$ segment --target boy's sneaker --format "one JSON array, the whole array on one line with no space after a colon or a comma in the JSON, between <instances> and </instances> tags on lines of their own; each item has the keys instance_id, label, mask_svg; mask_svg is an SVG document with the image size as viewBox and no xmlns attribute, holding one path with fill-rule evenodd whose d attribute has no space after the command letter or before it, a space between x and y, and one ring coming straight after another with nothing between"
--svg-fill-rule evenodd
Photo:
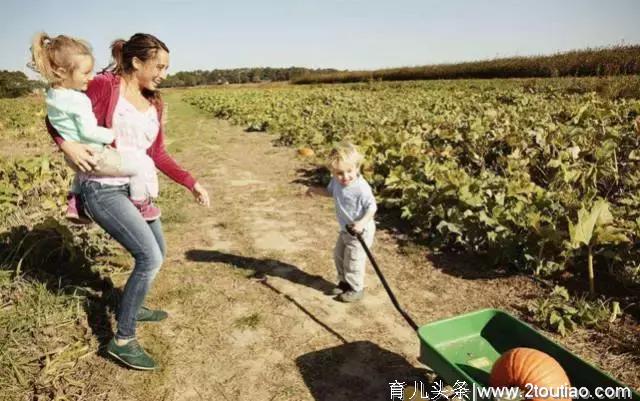
<instances>
[{"instance_id":1,"label":"boy's sneaker","mask_svg":"<svg viewBox=\"0 0 640 401\"><path fill-rule=\"evenodd\" d=\"M358 301L362 299L364 295L364 290L358 291L349 290L339 295L338 295L337 299L342 302L349 303Z\"/></svg>"},{"instance_id":2,"label":"boy's sneaker","mask_svg":"<svg viewBox=\"0 0 640 401\"><path fill-rule=\"evenodd\" d=\"M339 283L332 289L330 291L328 295L338 295L342 294L347 291L351 290L351 286L347 283L343 281L339 281Z\"/></svg>"},{"instance_id":3,"label":"boy's sneaker","mask_svg":"<svg viewBox=\"0 0 640 401\"><path fill-rule=\"evenodd\" d=\"M137 207L141 214L143 218L147 221L152 221L160 218L161 214L160 209L153 204L150 198L145 198L147 199L139 201L137 200L132 200L132 203Z\"/></svg>"},{"instance_id":4,"label":"boy's sneaker","mask_svg":"<svg viewBox=\"0 0 640 401\"><path fill-rule=\"evenodd\" d=\"M69 193L67 197L66 219L75 224L90 224L92 222L84 212L84 209L81 200L77 194L73 193Z\"/></svg>"},{"instance_id":5,"label":"boy's sneaker","mask_svg":"<svg viewBox=\"0 0 640 401\"><path fill-rule=\"evenodd\" d=\"M154 360L146 352L134 338L126 344L121 346L118 345L113 337L109 343L108 343L106 352L113 357L131 368L141 370L155 370L158 366Z\"/></svg>"}]
</instances>

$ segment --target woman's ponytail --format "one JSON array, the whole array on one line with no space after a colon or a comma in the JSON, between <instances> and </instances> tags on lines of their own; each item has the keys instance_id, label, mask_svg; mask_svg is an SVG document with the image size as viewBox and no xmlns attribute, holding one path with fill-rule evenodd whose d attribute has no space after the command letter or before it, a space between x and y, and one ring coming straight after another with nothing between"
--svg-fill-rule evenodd
<instances>
[{"instance_id":1,"label":"woman's ponytail","mask_svg":"<svg viewBox=\"0 0 640 401\"><path fill-rule=\"evenodd\" d=\"M122 39L118 39L111 43L111 50L113 61L111 66L111 70L117 75L121 75L125 70L123 56L124 52L124 48L126 41Z\"/></svg>"}]
</instances>

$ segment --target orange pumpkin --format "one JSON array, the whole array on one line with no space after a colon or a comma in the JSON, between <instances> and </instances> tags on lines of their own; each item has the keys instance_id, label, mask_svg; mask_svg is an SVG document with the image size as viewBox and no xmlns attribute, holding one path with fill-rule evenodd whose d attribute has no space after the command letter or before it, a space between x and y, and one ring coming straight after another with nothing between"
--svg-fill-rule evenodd
<instances>
[{"instance_id":1,"label":"orange pumpkin","mask_svg":"<svg viewBox=\"0 0 640 401\"><path fill-rule=\"evenodd\" d=\"M558 397L560 387L564 387L565 395L569 389L570 383L565 371L557 361L546 353L535 349L520 347L506 351L495 363L491 371L489 382L491 387L518 387L525 392L529 391L534 385L548 393L549 398L532 398L533 401L552 400L570 401L572 399ZM538 393L533 395L546 395Z\"/></svg>"},{"instance_id":2,"label":"orange pumpkin","mask_svg":"<svg viewBox=\"0 0 640 401\"><path fill-rule=\"evenodd\" d=\"M315 153L314 152L311 148L305 147L303 147L298 149L298 154L304 157L309 157L314 156Z\"/></svg>"}]
</instances>

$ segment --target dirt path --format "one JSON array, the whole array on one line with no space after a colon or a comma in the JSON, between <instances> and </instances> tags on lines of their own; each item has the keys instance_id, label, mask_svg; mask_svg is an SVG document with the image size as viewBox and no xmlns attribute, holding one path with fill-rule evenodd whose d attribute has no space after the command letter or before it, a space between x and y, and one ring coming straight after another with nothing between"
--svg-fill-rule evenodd
<instances>
[{"instance_id":1,"label":"dirt path","mask_svg":"<svg viewBox=\"0 0 640 401\"><path fill-rule=\"evenodd\" d=\"M163 369L154 373L131 372L97 356L91 364L115 385L99 399L191 400L309 400L336 401L389 399L389 382L410 380L426 376L417 360L419 345L418 338L393 308L372 270L368 267L366 296L360 304L349 305L337 302L322 293L333 285L332 247L338 230L330 200L304 198L299 169L310 166L291 149L272 146L272 138L262 133L249 133L210 118L180 102L179 92L170 92L167 98L169 106L169 150L209 188L213 207L200 209L182 189L165 184L164 220L170 253L146 304L164 307L171 315L163 324L141 326L139 339L158 359ZM399 245L399 237L388 230L379 229L374 247L375 255L403 305L419 324L484 307L500 307L520 315L527 301L541 290L527 278L470 276L468 266L426 257L424 249ZM595 347L583 356L609 366L604 352ZM269 277L265 284L251 278L256 271Z\"/></svg>"}]
</instances>

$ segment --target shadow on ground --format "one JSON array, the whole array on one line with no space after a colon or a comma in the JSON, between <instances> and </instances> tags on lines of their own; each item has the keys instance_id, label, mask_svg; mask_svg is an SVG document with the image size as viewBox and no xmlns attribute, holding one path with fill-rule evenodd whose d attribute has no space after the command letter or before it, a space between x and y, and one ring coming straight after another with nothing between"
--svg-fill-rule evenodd
<instances>
[{"instance_id":1,"label":"shadow on ground","mask_svg":"<svg viewBox=\"0 0 640 401\"><path fill-rule=\"evenodd\" d=\"M412 384L416 381L429 382L428 370L414 367L402 356L382 348L370 341L358 341L344 344L334 347L308 353L296 358L296 363L305 383L316 401L356 401L389 400L391 393L390 383L401 382Z\"/></svg>"},{"instance_id":2,"label":"shadow on ground","mask_svg":"<svg viewBox=\"0 0 640 401\"><path fill-rule=\"evenodd\" d=\"M201 262L222 263L233 266L237 268L250 270L255 272L256 278L263 276L268 276L279 277L290 281L296 284L303 285L321 292L327 292L335 285L320 276L307 273L294 265L277 260L268 258L256 258L226 253L214 250L201 250L193 249L185 253L187 259L193 261Z\"/></svg>"}]
</instances>

